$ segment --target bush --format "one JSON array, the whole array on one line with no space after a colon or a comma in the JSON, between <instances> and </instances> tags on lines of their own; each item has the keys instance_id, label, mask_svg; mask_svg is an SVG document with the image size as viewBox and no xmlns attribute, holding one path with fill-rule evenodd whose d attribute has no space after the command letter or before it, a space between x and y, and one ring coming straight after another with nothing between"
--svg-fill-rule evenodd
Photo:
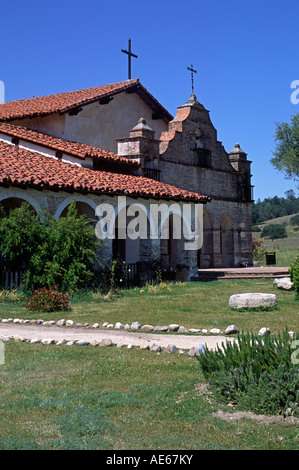
<instances>
[{"instance_id":1,"label":"bush","mask_svg":"<svg viewBox=\"0 0 299 470\"><path fill-rule=\"evenodd\" d=\"M69 302L69 298L64 294L58 291L56 286L55 288L51 287L49 289L45 288L38 289L34 291L32 295L27 301L25 305L26 309L32 311L51 312L66 311L70 310Z\"/></svg>"},{"instance_id":2,"label":"bush","mask_svg":"<svg viewBox=\"0 0 299 470\"><path fill-rule=\"evenodd\" d=\"M254 260L259 261L261 261L265 260L265 256L266 252L265 248L263 246L263 240L252 239L253 254Z\"/></svg>"},{"instance_id":3,"label":"bush","mask_svg":"<svg viewBox=\"0 0 299 470\"><path fill-rule=\"evenodd\" d=\"M296 295L296 296L299 301L299 255L298 255L293 263L291 263L289 268L290 278L291 280L294 284L294 288Z\"/></svg>"},{"instance_id":4,"label":"bush","mask_svg":"<svg viewBox=\"0 0 299 470\"><path fill-rule=\"evenodd\" d=\"M281 335L260 337L249 333L243 333L239 335L237 341L232 343L222 344L222 349L218 347L215 351L206 350L204 354L197 356L204 375L214 389L216 394L226 402L234 402L242 408L249 409L258 413L282 414L286 415L290 408L294 416L299 416L299 366L292 362L292 341L287 330Z\"/></svg>"}]
</instances>

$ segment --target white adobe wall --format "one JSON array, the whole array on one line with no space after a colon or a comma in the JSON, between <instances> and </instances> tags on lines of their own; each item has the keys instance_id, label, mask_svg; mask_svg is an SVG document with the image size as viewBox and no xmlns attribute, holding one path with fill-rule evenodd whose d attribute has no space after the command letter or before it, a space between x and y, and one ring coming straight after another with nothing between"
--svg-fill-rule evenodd
<instances>
[{"instance_id":1,"label":"white adobe wall","mask_svg":"<svg viewBox=\"0 0 299 470\"><path fill-rule=\"evenodd\" d=\"M114 96L112 101L106 105L101 105L97 102L87 106L83 107L82 111L76 116L66 115L64 138L71 140L76 140L105 149L117 153L117 146L116 139L126 137L128 137L130 131L137 123L142 116L155 132L158 138L163 130L167 130L167 124L161 120L152 120L152 111L136 93L128 94L124 92Z\"/></svg>"},{"instance_id":2,"label":"white adobe wall","mask_svg":"<svg viewBox=\"0 0 299 470\"><path fill-rule=\"evenodd\" d=\"M162 132L168 129L167 123L163 120L152 120L152 111L136 93L129 94L123 91L122 93L115 95L110 103L105 105L101 105L97 102L91 104L83 107L81 112L72 116L67 113L62 115L55 114L41 118L25 119L13 122L13 124L22 126L57 137L72 141L84 143L117 153L117 146L116 139L129 136L129 131L137 124L138 120L142 117L146 120L148 125L155 131L155 137L159 138Z\"/></svg>"}]
</instances>

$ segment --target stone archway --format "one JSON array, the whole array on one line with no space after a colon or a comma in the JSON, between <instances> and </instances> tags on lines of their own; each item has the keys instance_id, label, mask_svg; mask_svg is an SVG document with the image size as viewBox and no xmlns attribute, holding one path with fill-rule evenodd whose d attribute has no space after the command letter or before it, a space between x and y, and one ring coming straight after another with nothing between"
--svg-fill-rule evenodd
<instances>
[{"instance_id":1,"label":"stone archway","mask_svg":"<svg viewBox=\"0 0 299 470\"><path fill-rule=\"evenodd\" d=\"M203 209L203 241L202 248L198 252L198 268L210 268L214 266L214 252L213 231L213 227L211 215L209 213L206 209Z\"/></svg>"},{"instance_id":2,"label":"stone archway","mask_svg":"<svg viewBox=\"0 0 299 470\"><path fill-rule=\"evenodd\" d=\"M85 202L80 201L76 201L76 205L77 213L78 216L82 216L82 215L91 220L96 221L98 220L96 216L95 217L95 212L93 208L88 204ZM66 217L68 211L69 205L67 205L63 210L60 215L60 217Z\"/></svg>"},{"instance_id":3,"label":"stone archway","mask_svg":"<svg viewBox=\"0 0 299 470\"><path fill-rule=\"evenodd\" d=\"M97 204L91 199L84 196L72 196L65 199L59 206L54 214L54 218L65 217L69 206L73 201L76 201L76 207L78 211L78 215L84 215L88 218L93 220L98 221L98 217L95 215L96 213Z\"/></svg>"},{"instance_id":4,"label":"stone archway","mask_svg":"<svg viewBox=\"0 0 299 470\"><path fill-rule=\"evenodd\" d=\"M37 212L33 205L29 203L26 200L14 197L10 197L0 201L0 204L3 209L5 214L2 215L2 217L7 216L9 215L10 211L21 207L23 203L28 203L33 213ZM0 216L1 218L1 214L0 212Z\"/></svg>"},{"instance_id":5,"label":"stone archway","mask_svg":"<svg viewBox=\"0 0 299 470\"><path fill-rule=\"evenodd\" d=\"M41 208L39 204L38 204L33 197L23 191L11 189L12 190L5 191L0 193L0 204L4 209L7 216L9 211L16 208L21 207L22 204L26 202L31 206L33 210L37 213L41 212Z\"/></svg>"},{"instance_id":6,"label":"stone archway","mask_svg":"<svg viewBox=\"0 0 299 470\"><path fill-rule=\"evenodd\" d=\"M144 243L147 247L149 225L148 214L143 204L126 201L126 203L118 207L119 212L117 212L115 222L115 237L113 241L113 257L124 261L129 264L139 263L141 260L141 249Z\"/></svg>"},{"instance_id":7,"label":"stone archway","mask_svg":"<svg viewBox=\"0 0 299 470\"><path fill-rule=\"evenodd\" d=\"M186 231L188 234L188 222L184 219L184 215L182 215L180 204L172 203L165 211L165 212L161 218L159 226L160 248L160 258L162 267L171 270L175 272L178 264L182 261L182 254L184 239L184 223L187 227Z\"/></svg>"}]
</instances>

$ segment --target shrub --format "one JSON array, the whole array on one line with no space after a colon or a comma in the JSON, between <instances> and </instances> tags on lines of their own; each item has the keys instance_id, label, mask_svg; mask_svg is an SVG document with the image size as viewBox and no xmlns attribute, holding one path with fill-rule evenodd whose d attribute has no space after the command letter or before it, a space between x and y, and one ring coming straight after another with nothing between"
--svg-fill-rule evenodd
<instances>
[{"instance_id":1,"label":"shrub","mask_svg":"<svg viewBox=\"0 0 299 470\"><path fill-rule=\"evenodd\" d=\"M215 351L206 350L204 354L197 356L204 375L214 389L216 394L226 402L233 402L246 409L250 409L255 412L276 414L281 413L285 415L290 408L295 416L299 416L299 366L292 362L292 340L286 331L281 335L260 337L250 333L243 333L239 335L237 341L232 343L222 344L222 349L218 347Z\"/></svg>"},{"instance_id":2,"label":"shrub","mask_svg":"<svg viewBox=\"0 0 299 470\"><path fill-rule=\"evenodd\" d=\"M253 252L254 260L258 261L262 261L266 259L265 258L266 251L263 245L263 240L261 240L253 239L252 242Z\"/></svg>"},{"instance_id":3,"label":"shrub","mask_svg":"<svg viewBox=\"0 0 299 470\"><path fill-rule=\"evenodd\" d=\"M32 311L51 312L66 311L70 310L69 301L69 297L62 293L58 291L56 286L55 288L51 287L49 289L45 288L38 289L33 292L32 296L28 299L26 304L24 305L28 310Z\"/></svg>"},{"instance_id":4,"label":"shrub","mask_svg":"<svg viewBox=\"0 0 299 470\"><path fill-rule=\"evenodd\" d=\"M293 263L291 263L289 268L290 276L291 281L294 283L294 288L296 295L296 296L299 301L299 255L298 255Z\"/></svg>"},{"instance_id":5,"label":"shrub","mask_svg":"<svg viewBox=\"0 0 299 470\"><path fill-rule=\"evenodd\" d=\"M0 303L6 302L10 302L14 303L25 300L25 294L19 289L2 289L0 292Z\"/></svg>"}]
</instances>

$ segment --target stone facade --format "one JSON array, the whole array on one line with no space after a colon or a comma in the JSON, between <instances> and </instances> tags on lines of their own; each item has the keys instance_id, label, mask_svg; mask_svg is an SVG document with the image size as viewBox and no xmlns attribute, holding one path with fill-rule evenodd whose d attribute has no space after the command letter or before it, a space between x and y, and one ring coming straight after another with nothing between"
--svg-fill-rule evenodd
<instances>
[{"instance_id":1,"label":"stone facade","mask_svg":"<svg viewBox=\"0 0 299 470\"><path fill-rule=\"evenodd\" d=\"M202 268L221 267L236 267L244 265L252 266L251 206L252 202L250 164L244 151L236 144L234 149L230 153L226 152L222 144L217 139L217 133L210 119L209 113L192 94L189 101L178 109L176 117L168 124L168 130L162 133L157 141L154 133L144 119L140 119L127 138L118 140L118 151L119 155L139 160L142 164L145 175L176 186L206 195L211 197L211 202L205 206L203 223L204 237L203 245L198 255L198 267Z\"/></svg>"}]
</instances>

